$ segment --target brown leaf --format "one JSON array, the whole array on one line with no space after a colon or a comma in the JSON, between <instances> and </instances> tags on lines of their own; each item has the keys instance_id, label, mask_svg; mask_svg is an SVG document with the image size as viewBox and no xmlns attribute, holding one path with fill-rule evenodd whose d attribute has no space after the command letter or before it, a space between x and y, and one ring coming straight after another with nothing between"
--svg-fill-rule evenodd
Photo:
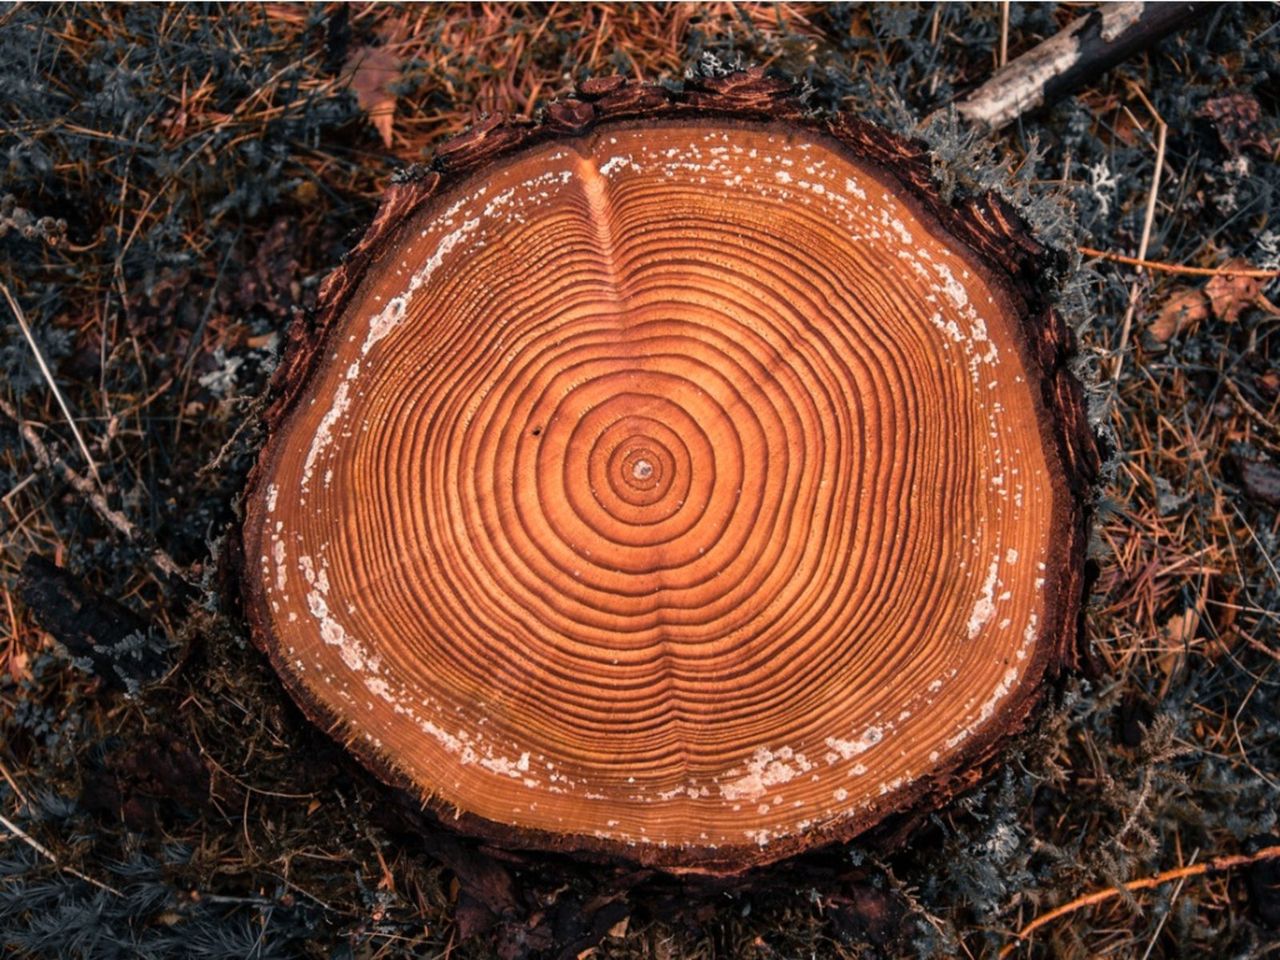
<instances>
[{"instance_id":1,"label":"brown leaf","mask_svg":"<svg viewBox=\"0 0 1280 960\"><path fill-rule=\"evenodd\" d=\"M1189 607L1180 613L1173 616L1163 625L1162 629L1166 637L1174 647L1180 648L1190 643L1195 636L1200 622L1200 611L1194 607Z\"/></svg>"},{"instance_id":2,"label":"brown leaf","mask_svg":"<svg viewBox=\"0 0 1280 960\"><path fill-rule=\"evenodd\" d=\"M1240 313L1258 299L1263 281L1255 277L1222 274L1212 277L1205 286L1204 291L1209 299L1214 315L1225 322L1234 323L1238 321ZM1250 265L1246 261L1234 260L1226 265L1247 269Z\"/></svg>"},{"instance_id":3,"label":"brown leaf","mask_svg":"<svg viewBox=\"0 0 1280 960\"><path fill-rule=\"evenodd\" d=\"M12 680L16 683L21 683L32 679L33 675L30 669L30 658L27 652L11 647L7 664L7 671Z\"/></svg>"},{"instance_id":4,"label":"brown leaf","mask_svg":"<svg viewBox=\"0 0 1280 960\"><path fill-rule=\"evenodd\" d=\"M1264 461L1254 461L1241 458L1237 464L1245 494L1252 500L1280 507L1280 467Z\"/></svg>"},{"instance_id":5,"label":"brown leaf","mask_svg":"<svg viewBox=\"0 0 1280 960\"><path fill-rule=\"evenodd\" d=\"M350 78L350 86L355 91L359 105L367 114L370 121L380 134L386 147L391 147L396 101L396 95L389 89L399 77L401 66L399 58L386 47L361 47L352 51L346 62L346 71Z\"/></svg>"},{"instance_id":6,"label":"brown leaf","mask_svg":"<svg viewBox=\"0 0 1280 960\"><path fill-rule=\"evenodd\" d=\"M1161 645L1157 659L1157 663L1167 680L1182 666L1186 650L1199 628L1200 616L1195 608L1189 608L1173 616L1161 627L1165 642Z\"/></svg>"},{"instance_id":7,"label":"brown leaf","mask_svg":"<svg viewBox=\"0 0 1280 960\"><path fill-rule=\"evenodd\" d=\"M1250 94L1236 93L1208 100L1202 108L1199 115L1210 118L1224 147L1232 154L1238 154L1244 147L1253 147L1269 155L1272 148L1266 136L1258 128L1261 112L1258 100Z\"/></svg>"},{"instance_id":8,"label":"brown leaf","mask_svg":"<svg viewBox=\"0 0 1280 960\"><path fill-rule=\"evenodd\" d=\"M623 917L608 929L608 936L615 939L625 937L628 931L630 915Z\"/></svg>"},{"instance_id":9,"label":"brown leaf","mask_svg":"<svg viewBox=\"0 0 1280 960\"><path fill-rule=\"evenodd\" d=\"M1280 396L1280 370L1272 369L1263 372L1254 378L1254 385L1258 392L1267 398L1273 400Z\"/></svg>"},{"instance_id":10,"label":"brown leaf","mask_svg":"<svg viewBox=\"0 0 1280 960\"><path fill-rule=\"evenodd\" d=\"M1173 337L1197 325L1210 315L1211 303L1202 290L1183 290L1175 293L1167 300L1154 321L1147 327L1147 333L1150 338L1158 343L1165 343Z\"/></svg>"}]
</instances>

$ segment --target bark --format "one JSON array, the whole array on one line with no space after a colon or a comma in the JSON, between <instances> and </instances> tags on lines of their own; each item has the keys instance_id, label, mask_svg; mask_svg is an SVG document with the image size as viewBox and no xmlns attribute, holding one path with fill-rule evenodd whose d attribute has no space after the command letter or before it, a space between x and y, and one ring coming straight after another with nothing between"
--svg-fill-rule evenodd
<instances>
[{"instance_id":1,"label":"bark","mask_svg":"<svg viewBox=\"0 0 1280 960\"><path fill-rule=\"evenodd\" d=\"M107 687L130 692L161 677L169 666L168 647L146 621L119 603L91 589L76 576L33 553L24 561L20 587L23 601L38 626L48 633L93 674L101 678Z\"/></svg>"},{"instance_id":2,"label":"bark","mask_svg":"<svg viewBox=\"0 0 1280 960\"><path fill-rule=\"evenodd\" d=\"M1091 81L1140 50L1145 49L1207 11L1210 4L1183 2L1152 3L1123 2L1100 4L1099 8L1071 22L1065 29L1004 66L993 77L958 103L956 110L966 120L990 131L999 130L1029 111L1056 101L1087 81Z\"/></svg>"}]
</instances>

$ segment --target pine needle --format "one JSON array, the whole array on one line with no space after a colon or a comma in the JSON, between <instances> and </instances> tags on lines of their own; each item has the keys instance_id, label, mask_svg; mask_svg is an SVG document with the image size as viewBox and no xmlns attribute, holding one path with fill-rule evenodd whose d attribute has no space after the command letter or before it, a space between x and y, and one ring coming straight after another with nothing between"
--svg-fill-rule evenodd
<instances>
[{"instance_id":1,"label":"pine needle","mask_svg":"<svg viewBox=\"0 0 1280 960\"><path fill-rule=\"evenodd\" d=\"M1164 165L1167 134L1167 125L1159 115L1151 108L1157 124L1157 141L1155 165L1146 205L1142 235L1136 259L1144 262L1146 258ZM1131 286L1128 307L1124 317L1112 375L1112 380L1119 381L1123 366L1133 319L1137 308L1139 293L1139 285L1136 280Z\"/></svg>"},{"instance_id":2,"label":"pine needle","mask_svg":"<svg viewBox=\"0 0 1280 960\"><path fill-rule=\"evenodd\" d=\"M106 892L110 893L118 897L124 897L120 891L75 869L60 863L53 852L20 827L0 814L0 825L10 832L12 836L26 844L49 861L60 870Z\"/></svg>"},{"instance_id":3,"label":"pine needle","mask_svg":"<svg viewBox=\"0 0 1280 960\"><path fill-rule=\"evenodd\" d=\"M96 484L101 490L102 484L96 464L79 430L67 404L34 338L21 308L5 284L0 281L0 289L33 353L42 374L49 386L64 416L87 463Z\"/></svg>"}]
</instances>

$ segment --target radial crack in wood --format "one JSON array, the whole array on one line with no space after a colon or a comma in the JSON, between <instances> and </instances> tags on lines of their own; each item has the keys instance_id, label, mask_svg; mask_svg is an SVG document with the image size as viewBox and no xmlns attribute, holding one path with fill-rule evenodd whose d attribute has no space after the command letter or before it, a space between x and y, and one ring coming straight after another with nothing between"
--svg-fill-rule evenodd
<instances>
[{"instance_id":1,"label":"radial crack in wood","mask_svg":"<svg viewBox=\"0 0 1280 960\"><path fill-rule=\"evenodd\" d=\"M932 195L926 165L912 145L851 121L818 127L785 104L704 92L695 115L644 87L609 91L620 106L577 104L569 132L492 124L456 147L454 172L397 186L367 239L326 288L317 328L302 333L279 379L272 434L251 483L244 532L248 608L257 636L305 709L344 738L370 765L473 832L519 845L604 852L675 869L732 872L866 829L894 811L943 796L974 776L1027 715L1045 678L1069 655L1082 590L1084 493L1093 458L1078 386L1062 369L1067 337L1027 281L1046 254L993 197L953 210Z\"/></svg>"}]
</instances>

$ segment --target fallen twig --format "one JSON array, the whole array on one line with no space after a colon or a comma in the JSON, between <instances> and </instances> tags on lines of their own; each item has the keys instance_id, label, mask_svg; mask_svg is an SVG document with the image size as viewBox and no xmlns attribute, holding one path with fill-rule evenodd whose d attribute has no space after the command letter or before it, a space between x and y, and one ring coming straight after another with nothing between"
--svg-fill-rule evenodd
<instances>
[{"instance_id":1,"label":"fallen twig","mask_svg":"<svg viewBox=\"0 0 1280 960\"><path fill-rule=\"evenodd\" d=\"M999 130L1032 109L1055 101L1083 82L1094 80L1102 73L1186 23L1203 4L1123 2L1106 4L1071 22L1068 26L997 71L990 79L956 105L957 112L968 121L991 131Z\"/></svg>"},{"instance_id":2,"label":"fallen twig","mask_svg":"<svg viewBox=\"0 0 1280 960\"><path fill-rule=\"evenodd\" d=\"M1273 269L1241 268L1227 266L1207 268L1187 266L1137 258L1084 246L1077 246L1078 251L1085 256L1142 268L1153 271L1196 276L1226 276L1247 277L1261 279L1274 279L1280 276L1280 270Z\"/></svg>"},{"instance_id":3,"label":"fallen twig","mask_svg":"<svg viewBox=\"0 0 1280 960\"><path fill-rule=\"evenodd\" d=\"M1155 164L1145 210L1143 229L1137 259L1145 261L1152 228L1161 177L1163 173L1168 126L1155 110L1148 104L1157 125L1157 139ZM1139 284L1136 279L1130 286L1128 305L1122 322L1119 342L1115 350L1115 360L1111 378L1118 382L1122 371L1133 319L1136 313L1139 295Z\"/></svg>"},{"instance_id":4,"label":"fallen twig","mask_svg":"<svg viewBox=\"0 0 1280 960\"><path fill-rule=\"evenodd\" d=\"M22 309L5 284L0 281L0 289L34 355L42 375L48 384L68 424L97 484L101 488L101 482L96 463L93 459L64 398L31 332Z\"/></svg>"},{"instance_id":5,"label":"fallen twig","mask_svg":"<svg viewBox=\"0 0 1280 960\"><path fill-rule=\"evenodd\" d=\"M1222 381L1237 402L1245 412L1263 431L1280 435L1280 428L1275 421L1261 412L1245 398L1239 388L1229 377L1224 375Z\"/></svg>"},{"instance_id":6,"label":"fallen twig","mask_svg":"<svg viewBox=\"0 0 1280 960\"><path fill-rule=\"evenodd\" d=\"M56 469L67 483L87 499L90 505L106 523L130 540L139 540L142 534L127 516L110 507L100 489L76 471L60 457L50 451L30 424L19 416L14 407L0 398L0 410L16 424L23 439L31 448L39 465L44 469ZM189 581L191 577L162 549L154 546L150 558L154 566L165 575Z\"/></svg>"},{"instance_id":7,"label":"fallen twig","mask_svg":"<svg viewBox=\"0 0 1280 960\"><path fill-rule=\"evenodd\" d=\"M1280 844L1263 848L1252 854L1242 854L1225 856L1201 863L1167 870L1153 876L1102 889L1079 897L1037 917L1015 934L1015 939L1000 950L998 957L1002 960L1013 952L1035 931L1061 917L1120 896L1122 891L1132 893L1186 878L1225 871L1263 860L1280 858Z\"/></svg>"},{"instance_id":8,"label":"fallen twig","mask_svg":"<svg viewBox=\"0 0 1280 960\"><path fill-rule=\"evenodd\" d=\"M198 469L196 473L197 479L202 479L220 468L235 449L243 434L261 424L261 415L268 405L266 395L253 400L248 412L212 460Z\"/></svg>"},{"instance_id":9,"label":"fallen twig","mask_svg":"<svg viewBox=\"0 0 1280 960\"><path fill-rule=\"evenodd\" d=\"M1275 660L1280 663L1280 651L1270 647L1261 641L1249 636L1242 637L1246 643L1251 649L1264 654Z\"/></svg>"},{"instance_id":10,"label":"fallen twig","mask_svg":"<svg viewBox=\"0 0 1280 960\"><path fill-rule=\"evenodd\" d=\"M8 784L21 803L26 804L30 802L3 761L0 761L0 774Z\"/></svg>"},{"instance_id":11,"label":"fallen twig","mask_svg":"<svg viewBox=\"0 0 1280 960\"><path fill-rule=\"evenodd\" d=\"M124 897L120 891L71 867L61 864L55 854L20 827L0 814L0 825L10 832L12 836L20 840L48 860L58 869L117 897Z\"/></svg>"}]
</instances>

